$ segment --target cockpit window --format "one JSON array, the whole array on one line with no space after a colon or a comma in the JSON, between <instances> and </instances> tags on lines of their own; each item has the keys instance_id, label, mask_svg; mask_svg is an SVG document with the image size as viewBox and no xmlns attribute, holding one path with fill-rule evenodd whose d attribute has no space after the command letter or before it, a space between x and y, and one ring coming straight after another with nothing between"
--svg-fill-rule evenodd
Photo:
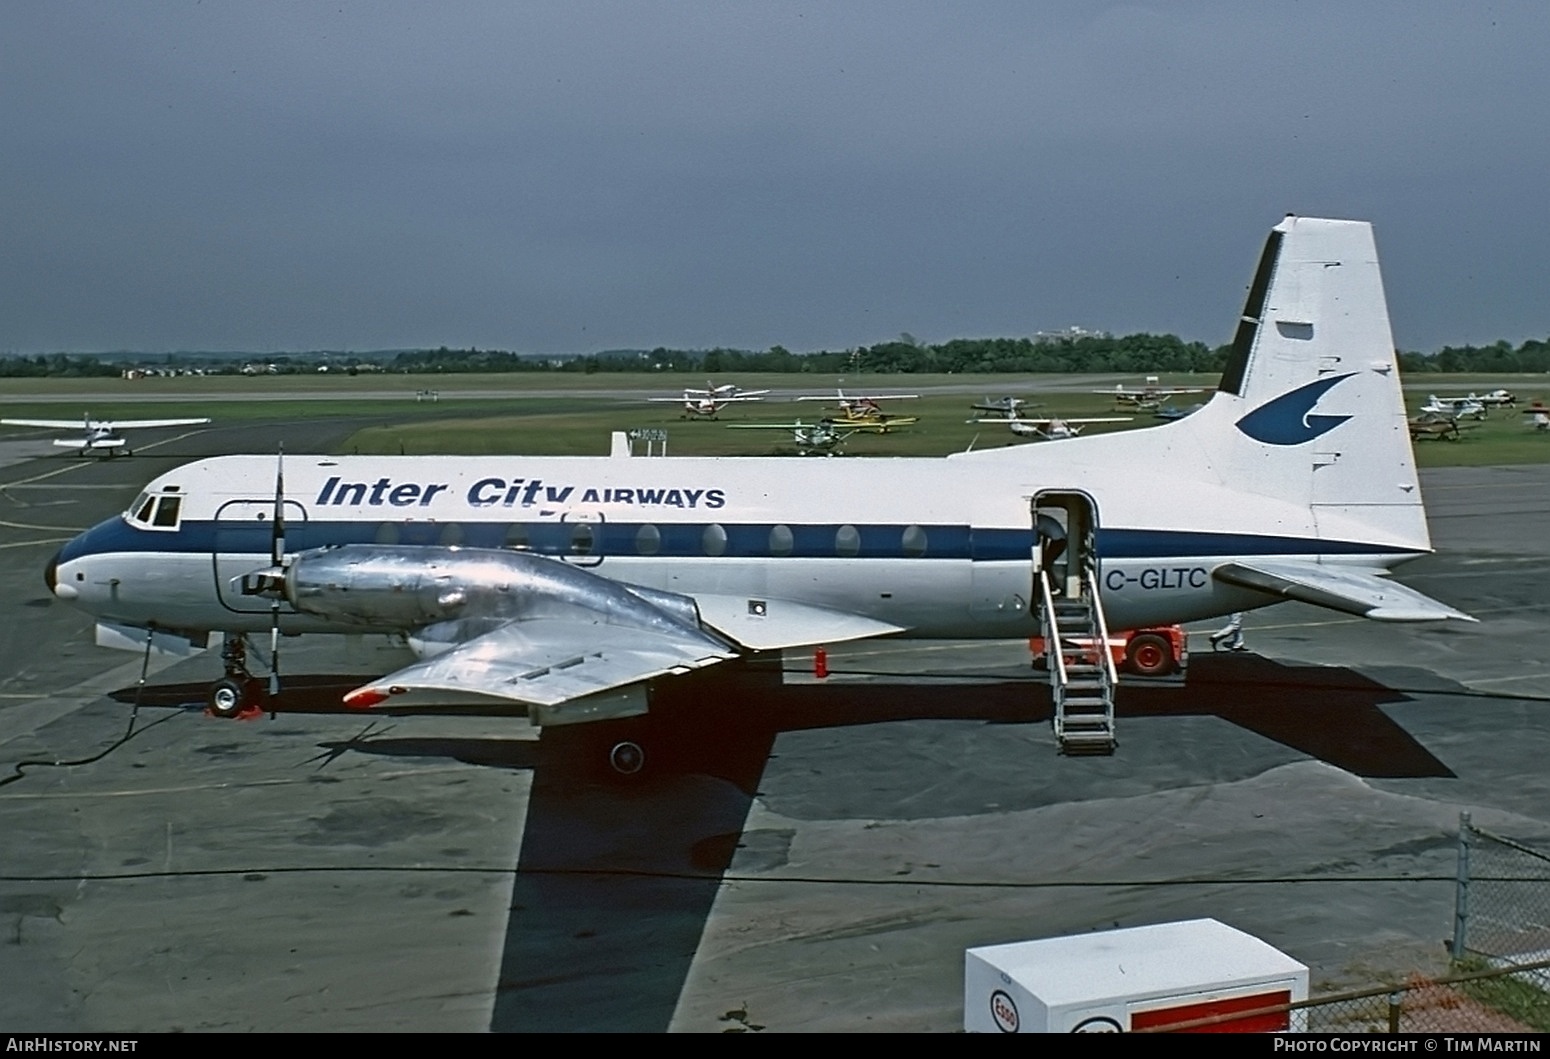
<instances>
[{"instance_id":1,"label":"cockpit window","mask_svg":"<svg viewBox=\"0 0 1550 1059\"><path fill-rule=\"evenodd\" d=\"M126 521L143 528L158 529L177 529L180 523L182 496L170 492L164 493L142 493L125 514Z\"/></svg>"},{"instance_id":2,"label":"cockpit window","mask_svg":"<svg viewBox=\"0 0 1550 1059\"><path fill-rule=\"evenodd\" d=\"M178 520L181 498L177 496L162 496L154 516L153 524L158 527L175 528L178 524Z\"/></svg>"}]
</instances>

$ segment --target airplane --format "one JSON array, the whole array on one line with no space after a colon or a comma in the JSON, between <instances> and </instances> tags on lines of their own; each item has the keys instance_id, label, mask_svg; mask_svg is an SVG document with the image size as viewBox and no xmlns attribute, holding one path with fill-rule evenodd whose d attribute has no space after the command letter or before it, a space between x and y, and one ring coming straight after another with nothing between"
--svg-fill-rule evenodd
<instances>
[{"instance_id":1,"label":"airplane","mask_svg":"<svg viewBox=\"0 0 1550 1059\"><path fill-rule=\"evenodd\" d=\"M1535 400L1532 404L1522 410L1523 413L1531 418L1527 421L1539 432L1550 431L1550 406L1546 406L1540 400Z\"/></svg>"},{"instance_id":2,"label":"airplane","mask_svg":"<svg viewBox=\"0 0 1550 1059\"><path fill-rule=\"evenodd\" d=\"M881 412L850 411L823 418L821 422L830 428L841 427L856 431L885 434L893 430L919 423L919 417L895 415Z\"/></svg>"},{"instance_id":3,"label":"airplane","mask_svg":"<svg viewBox=\"0 0 1550 1059\"><path fill-rule=\"evenodd\" d=\"M1430 438L1453 441L1461 440L1463 427L1456 416L1434 412L1424 412L1408 420L1408 428L1411 439L1417 441ZM1467 428L1473 428L1479 424L1469 424Z\"/></svg>"},{"instance_id":4,"label":"airplane","mask_svg":"<svg viewBox=\"0 0 1550 1059\"><path fill-rule=\"evenodd\" d=\"M792 432L794 442L805 454L816 451L831 455L837 452L840 445L851 436L863 430L859 427L845 430L838 430L830 420L808 425L798 420L792 423L778 424L731 424L728 429L784 429Z\"/></svg>"},{"instance_id":5,"label":"airplane","mask_svg":"<svg viewBox=\"0 0 1550 1059\"><path fill-rule=\"evenodd\" d=\"M1040 407L1040 403L1033 403L1014 396L1008 396L995 399L988 397L982 402L977 403L971 406L971 410L999 414L1007 418L1016 417L1022 409Z\"/></svg>"},{"instance_id":6,"label":"airplane","mask_svg":"<svg viewBox=\"0 0 1550 1059\"><path fill-rule=\"evenodd\" d=\"M127 441L120 432L126 430L201 425L211 423L210 418L194 418L139 420L93 420L88 412L81 420L34 419L8 418L0 420L0 425L32 427L56 430L80 430L82 434L81 438L53 440L53 445L78 450L79 455L109 458L119 455L133 456Z\"/></svg>"},{"instance_id":7,"label":"airplane","mask_svg":"<svg viewBox=\"0 0 1550 1059\"><path fill-rule=\"evenodd\" d=\"M707 386L704 390L688 388L684 390L685 397L709 397L721 400L726 400L734 398L757 398L769 395L772 391L768 389L760 390L745 390L735 384L724 384L717 386L711 381L707 380Z\"/></svg>"},{"instance_id":8,"label":"airplane","mask_svg":"<svg viewBox=\"0 0 1550 1059\"><path fill-rule=\"evenodd\" d=\"M1471 390L1464 398L1446 397L1442 400L1461 400L1477 402L1487 409L1494 407L1510 407L1516 405L1516 395L1504 388L1497 388L1485 394L1478 394Z\"/></svg>"},{"instance_id":9,"label":"airplane","mask_svg":"<svg viewBox=\"0 0 1550 1059\"><path fill-rule=\"evenodd\" d=\"M1130 388L1118 383L1112 390L1091 390L1091 394L1112 395L1115 399L1116 407L1127 406L1143 411L1156 411L1165 401L1174 396L1209 392L1204 388L1165 388L1158 386L1158 376L1147 376L1145 386L1138 388Z\"/></svg>"},{"instance_id":10,"label":"airplane","mask_svg":"<svg viewBox=\"0 0 1550 1059\"><path fill-rule=\"evenodd\" d=\"M1445 415L1460 418L1467 417L1482 420L1489 415L1485 405L1473 396L1467 397L1441 398L1432 393L1418 411L1423 414Z\"/></svg>"},{"instance_id":11,"label":"airplane","mask_svg":"<svg viewBox=\"0 0 1550 1059\"><path fill-rule=\"evenodd\" d=\"M734 403L763 401L763 395L753 392L724 396L686 388L681 398L667 397L655 397L646 399L652 402L666 402L681 403L683 407L682 419L694 416L714 419L727 406Z\"/></svg>"},{"instance_id":12,"label":"airplane","mask_svg":"<svg viewBox=\"0 0 1550 1059\"><path fill-rule=\"evenodd\" d=\"M842 389L837 389L836 396L832 398L827 395L803 395L795 397L795 401L832 401L839 414L834 420L848 425L855 423L882 422L891 418L896 420L900 418L884 413L878 402L890 400L919 399L919 394L845 395ZM919 421L910 418L909 422Z\"/></svg>"},{"instance_id":13,"label":"airplane","mask_svg":"<svg viewBox=\"0 0 1550 1059\"><path fill-rule=\"evenodd\" d=\"M1153 411L1153 416L1158 419L1169 420L1181 419L1205 406L1202 402L1185 408L1174 406L1160 406Z\"/></svg>"},{"instance_id":14,"label":"airplane","mask_svg":"<svg viewBox=\"0 0 1550 1059\"><path fill-rule=\"evenodd\" d=\"M1042 418L1015 417L983 418L973 421L982 424L1006 424L1015 435L1046 440L1059 440L1077 437L1087 424L1129 422L1134 417Z\"/></svg>"},{"instance_id":15,"label":"airplane","mask_svg":"<svg viewBox=\"0 0 1550 1059\"><path fill-rule=\"evenodd\" d=\"M1082 607L1085 627L1115 633L1214 618L1292 600L1381 621L1476 620L1389 577L1392 568L1432 551L1406 414L1371 224L1289 215L1270 230L1220 383L1204 408L1182 420L1046 444L971 450L942 457L803 461L769 457L632 457L621 433L607 457L235 455L201 459L155 476L128 509L68 541L44 568L49 591L96 621L99 643L191 657L221 634L223 675L208 688L211 713L284 707L278 649L282 635L382 633L403 638L419 659L348 691L341 704L355 710L505 705L539 727L589 723L608 764L621 775L640 771L652 738L672 729L650 714L699 670L736 665L754 654L876 637L1026 639L1046 633L1066 606ZM269 631L268 683L248 670L244 644Z\"/></svg>"}]
</instances>

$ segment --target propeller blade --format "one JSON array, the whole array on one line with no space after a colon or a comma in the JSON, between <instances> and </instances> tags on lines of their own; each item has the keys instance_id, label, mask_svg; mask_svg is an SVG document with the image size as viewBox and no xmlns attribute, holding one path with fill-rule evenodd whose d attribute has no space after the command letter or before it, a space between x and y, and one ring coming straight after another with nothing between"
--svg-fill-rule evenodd
<instances>
[{"instance_id":1,"label":"propeller blade","mask_svg":"<svg viewBox=\"0 0 1550 1059\"><path fill-rule=\"evenodd\" d=\"M283 443L281 443L277 458L277 465L275 499L272 527L271 556L271 564L276 567L280 566L284 556L285 544L283 465Z\"/></svg>"},{"instance_id":2,"label":"propeller blade","mask_svg":"<svg viewBox=\"0 0 1550 1059\"><path fill-rule=\"evenodd\" d=\"M270 669L269 692L272 697L278 695L280 687L279 650L281 603L283 596L283 562L285 554L284 495L283 470L283 441L277 453L276 481L271 544L271 566L279 580L271 606Z\"/></svg>"}]
</instances>

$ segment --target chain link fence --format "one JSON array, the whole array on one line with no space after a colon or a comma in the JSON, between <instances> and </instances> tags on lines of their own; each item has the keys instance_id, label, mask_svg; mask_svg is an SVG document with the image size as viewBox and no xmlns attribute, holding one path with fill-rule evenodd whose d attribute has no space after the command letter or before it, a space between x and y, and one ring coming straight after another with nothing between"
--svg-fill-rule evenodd
<instances>
[{"instance_id":1,"label":"chain link fence","mask_svg":"<svg viewBox=\"0 0 1550 1059\"><path fill-rule=\"evenodd\" d=\"M1504 961L1520 964L1550 958L1550 855L1473 825L1468 812L1460 814L1460 823L1454 928L1450 951L1455 962L1476 958L1492 963Z\"/></svg>"}]
</instances>

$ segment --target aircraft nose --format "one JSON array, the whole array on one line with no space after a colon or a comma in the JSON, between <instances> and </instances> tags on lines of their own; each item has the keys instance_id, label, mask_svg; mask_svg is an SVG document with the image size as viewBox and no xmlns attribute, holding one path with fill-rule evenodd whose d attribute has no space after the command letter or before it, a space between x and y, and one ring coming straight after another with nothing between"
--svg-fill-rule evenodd
<instances>
[{"instance_id":1,"label":"aircraft nose","mask_svg":"<svg viewBox=\"0 0 1550 1059\"><path fill-rule=\"evenodd\" d=\"M67 582L61 583L58 576L63 550L54 555L47 563L44 572L44 580L51 594L60 600L69 601L77 599L79 595L74 585Z\"/></svg>"}]
</instances>

